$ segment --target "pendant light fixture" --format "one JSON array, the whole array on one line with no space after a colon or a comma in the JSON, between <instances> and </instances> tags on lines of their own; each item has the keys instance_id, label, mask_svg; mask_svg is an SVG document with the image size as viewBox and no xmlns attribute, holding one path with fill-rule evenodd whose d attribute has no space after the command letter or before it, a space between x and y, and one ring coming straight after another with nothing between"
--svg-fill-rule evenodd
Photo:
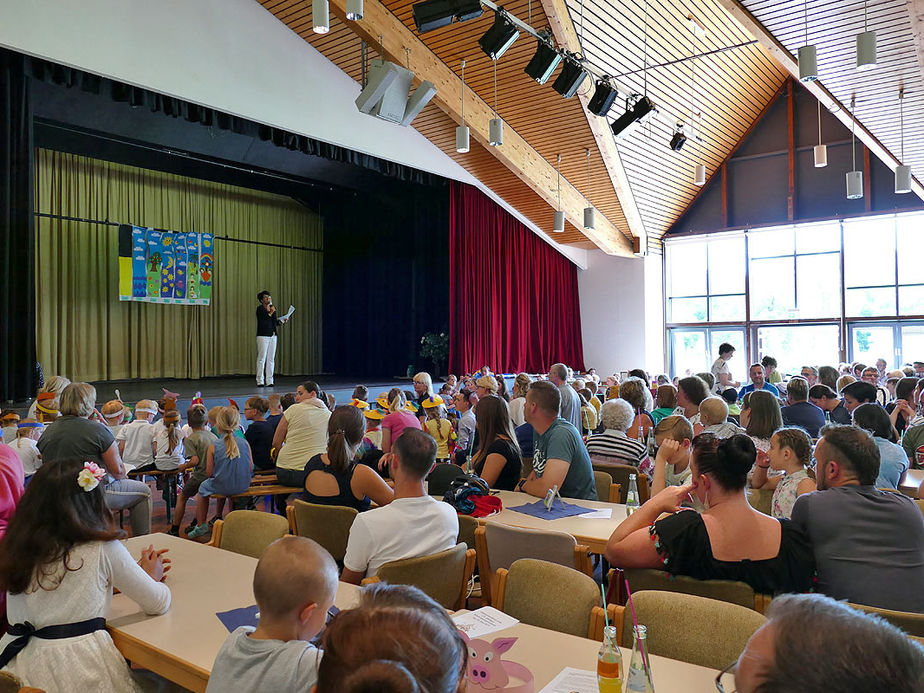
<instances>
[{"instance_id":1,"label":"pendant light fixture","mask_svg":"<svg viewBox=\"0 0 924 693\"><path fill-rule=\"evenodd\" d=\"M494 73L494 116L489 123L489 146L501 146L503 143L503 121L499 118L497 110L497 60L493 61Z\"/></svg>"},{"instance_id":2,"label":"pendant light fixture","mask_svg":"<svg viewBox=\"0 0 924 693\"><path fill-rule=\"evenodd\" d=\"M585 230L595 230L595 210L588 200L588 206L583 209L583 223ZM586 193L589 194L590 182L590 168L591 152L589 148L586 150L587 170L587 184Z\"/></svg>"},{"instance_id":3,"label":"pendant light fixture","mask_svg":"<svg viewBox=\"0 0 924 693\"><path fill-rule=\"evenodd\" d=\"M561 209L561 180L560 171L561 157L560 153L557 157L557 190L558 202L557 211L555 211L554 216L553 232L558 233L564 233L565 216L564 213Z\"/></svg>"},{"instance_id":4,"label":"pendant light fixture","mask_svg":"<svg viewBox=\"0 0 924 693\"><path fill-rule=\"evenodd\" d=\"M329 10L328 0L312 0L312 24L314 33L320 34L324 34L328 33L330 29Z\"/></svg>"},{"instance_id":5,"label":"pendant light fixture","mask_svg":"<svg viewBox=\"0 0 924 693\"><path fill-rule=\"evenodd\" d=\"M818 168L827 167L827 156L826 145L822 144L821 123L820 101L817 101L818 119L818 144L814 148L814 166Z\"/></svg>"},{"instance_id":6,"label":"pendant light fixture","mask_svg":"<svg viewBox=\"0 0 924 693\"><path fill-rule=\"evenodd\" d=\"M800 81L805 82L809 82L817 80L817 49L815 45L809 44L808 39L808 31L807 8L808 0L804 1L804 22L805 36L804 45L798 49L798 63L800 75Z\"/></svg>"},{"instance_id":7,"label":"pendant light fixture","mask_svg":"<svg viewBox=\"0 0 924 693\"><path fill-rule=\"evenodd\" d=\"M909 165L901 164L895 169L895 183L894 192L897 194L911 193L911 169ZM904 155L903 122L903 97L904 89L902 85L899 91L900 115L901 158L901 162L905 160Z\"/></svg>"},{"instance_id":8,"label":"pendant light fixture","mask_svg":"<svg viewBox=\"0 0 924 693\"><path fill-rule=\"evenodd\" d=\"M465 84L464 76L465 60L461 60L461 78L462 82L461 89L461 125L456 128L456 149L457 153L467 153L470 149L470 133L469 128L465 125L464 112L464 106Z\"/></svg>"},{"instance_id":9,"label":"pendant light fixture","mask_svg":"<svg viewBox=\"0 0 924 693\"><path fill-rule=\"evenodd\" d=\"M864 0L864 31L856 35L856 65L858 70L866 70L875 67L877 63L877 41L876 32L868 30L868 12L867 1Z\"/></svg>"},{"instance_id":10,"label":"pendant light fixture","mask_svg":"<svg viewBox=\"0 0 924 693\"><path fill-rule=\"evenodd\" d=\"M694 85L696 81L696 63L694 59L691 65L690 98L690 111L691 123L697 113L696 109ZM705 165L701 163L696 163L694 169L694 185L700 187L706 184L706 170ZM701 114L699 112L698 128L697 132L701 132L702 121Z\"/></svg>"},{"instance_id":11,"label":"pendant light fixture","mask_svg":"<svg viewBox=\"0 0 924 693\"><path fill-rule=\"evenodd\" d=\"M855 94L851 100L851 109L852 125L851 129L852 139L852 153L853 169L846 174L847 195L847 199L861 199L863 196L863 172L856 169L855 130L856 117L855 114Z\"/></svg>"},{"instance_id":12,"label":"pendant light fixture","mask_svg":"<svg viewBox=\"0 0 924 693\"><path fill-rule=\"evenodd\" d=\"M345 14L347 19L353 21L362 20L364 11L363 0L347 0L346 5L346 12Z\"/></svg>"}]
</instances>

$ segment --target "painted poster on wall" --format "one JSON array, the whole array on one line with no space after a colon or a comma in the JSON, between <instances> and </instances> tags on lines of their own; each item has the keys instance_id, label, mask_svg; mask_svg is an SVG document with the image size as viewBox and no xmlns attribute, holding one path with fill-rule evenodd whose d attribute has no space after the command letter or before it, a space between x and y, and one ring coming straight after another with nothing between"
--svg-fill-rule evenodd
<instances>
[{"instance_id":1,"label":"painted poster on wall","mask_svg":"<svg viewBox=\"0 0 924 693\"><path fill-rule=\"evenodd\" d=\"M190 305L209 305L211 297L213 266L213 234L162 231L123 224L119 226L119 300Z\"/></svg>"}]
</instances>

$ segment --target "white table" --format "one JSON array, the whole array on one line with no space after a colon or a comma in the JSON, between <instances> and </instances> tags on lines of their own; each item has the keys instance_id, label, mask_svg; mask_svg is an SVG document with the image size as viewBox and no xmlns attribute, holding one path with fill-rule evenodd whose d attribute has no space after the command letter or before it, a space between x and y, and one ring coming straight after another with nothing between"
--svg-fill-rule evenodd
<instances>
[{"instance_id":1,"label":"white table","mask_svg":"<svg viewBox=\"0 0 924 693\"><path fill-rule=\"evenodd\" d=\"M170 610L161 616L146 616L133 600L121 594L115 595L107 619L108 629L118 649L127 659L193 691L204 691L216 654L230 633L215 614L237 608L251 606L255 603L251 587L257 559L164 534L154 534L130 539L125 544L134 557L140 557L141 549L152 544L158 549L167 548L172 567L165 581L171 590L172 600ZM335 603L341 609L352 608L358 601L358 587L340 582Z\"/></svg>"}]
</instances>

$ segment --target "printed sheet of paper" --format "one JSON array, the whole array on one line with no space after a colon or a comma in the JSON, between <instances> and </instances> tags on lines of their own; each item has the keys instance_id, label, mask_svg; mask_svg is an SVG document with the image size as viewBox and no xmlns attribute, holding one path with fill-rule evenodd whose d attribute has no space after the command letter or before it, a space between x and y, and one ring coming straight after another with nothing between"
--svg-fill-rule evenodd
<instances>
[{"instance_id":1,"label":"printed sheet of paper","mask_svg":"<svg viewBox=\"0 0 924 693\"><path fill-rule=\"evenodd\" d=\"M611 519L612 515L612 508L605 508L589 512L578 515L579 518L592 519Z\"/></svg>"},{"instance_id":2,"label":"printed sheet of paper","mask_svg":"<svg viewBox=\"0 0 924 693\"><path fill-rule=\"evenodd\" d=\"M518 620L492 607L483 607L473 611L456 615L452 619L458 629L462 631L470 638L476 638L511 627L517 624Z\"/></svg>"},{"instance_id":3,"label":"printed sheet of paper","mask_svg":"<svg viewBox=\"0 0 924 693\"><path fill-rule=\"evenodd\" d=\"M294 306L290 304L288 311L281 319L286 320L288 320L294 312L295 311L295 307Z\"/></svg>"},{"instance_id":4,"label":"printed sheet of paper","mask_svg":"<svg viewBox=\"0 0 924 693\"><path fill-rule=\"evenodd\" d=\"M571 667L567 667L538 693L599 693L596 672L589 670L583 670Z\"/></svg>"}]
</instances>

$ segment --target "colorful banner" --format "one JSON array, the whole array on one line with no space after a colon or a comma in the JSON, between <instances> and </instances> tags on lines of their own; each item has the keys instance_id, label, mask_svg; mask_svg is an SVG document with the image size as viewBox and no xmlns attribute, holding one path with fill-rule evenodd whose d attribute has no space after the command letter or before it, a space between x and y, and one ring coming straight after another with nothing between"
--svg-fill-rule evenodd
<instances>
[{"instance_id":1,"label":"colorful banner","mask_svg":"<svg viewBox=\"0 0 924 693\"><path fill-rule=\"evenodd\" d=\"M213 269L213 235L207 234L162 231L127 225L119 225L119 300L124 301L134 301L194 305L206 305L210 304Z\"/></svg>"}]
</instances>

